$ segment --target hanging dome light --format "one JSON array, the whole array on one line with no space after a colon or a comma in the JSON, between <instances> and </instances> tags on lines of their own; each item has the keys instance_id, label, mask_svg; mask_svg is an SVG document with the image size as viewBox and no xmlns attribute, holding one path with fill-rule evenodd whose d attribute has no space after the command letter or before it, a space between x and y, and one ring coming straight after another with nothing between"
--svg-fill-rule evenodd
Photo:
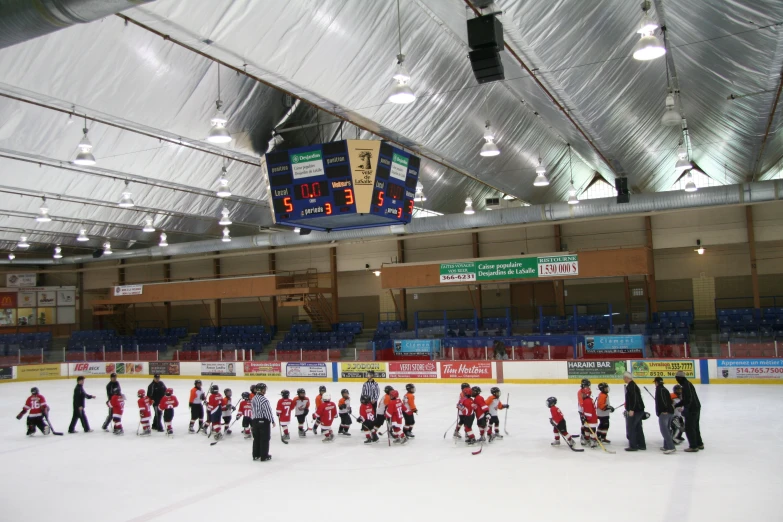
<instances>
[{"instance_id":1,"label":"hanging dome light","mask_svg":"<svg viewBox=\"0 0 783 522\"><path fill-rule=\"evenodd\" d=\"M658 29L659 25L650 14L649 11L651 6L649 2L645 2L642 8L644 13L637 33L641 35L640 41L636 44L633 54L634 59L642 61L646 61L661 57L667 52L662 42L654 34L655 30Z\"/></svg>"},{"instance_id":2,"label":"hanging dome light","mask_svg":"<svg viewBox=\"0 0 783 522\"><path fill-rule=\"evenodd\" d=\"M226 128L227 123L227 119L222 110L223 103L220 94L220 65L218 64L217 74L218 84L218 96L216 102L216 111L211 119L211 128L206 139L208 142L221 144L230 142L232 139Z\"/></svg>"},{"instance_id":3,"label":"hanging dome light","mask_svg":"<svg viewBox=\"0 0 783 522\"><path fill-rule=\"evenodd\" d=\"M408 104L413 102L416 98L415 94L407 83L410 81L410 75L403 63L405 58L405 54L399 54L397 57L397 64L393 78L396 82L388 98L389 102L397 104Z\"/></svg>"},{"instance_id":4,"label":"hanging dome light","mask_svg":"<svg viewBox=\"0 0 783 522\"><path fill-rule=\"evenodd\" d=\"M579 199L577 197L577 191L572 181L568 192L568 204L573 205L577 204L579 203Z\"/></svg>"},{"instance_id":5,"label":"hanging dome light","mask_svg":"<svg viewBox=\"0 0 783 522\"><path fill-rule=\"evenodd\" d=\"M119 200L118 206L122 208L131 208L135 206L135 204L131 198L132 194L128 189L130 181L126 180L125 183L125 191L122 192L120 202Z\"/></svg>"},{"instance_id":6,"label":"hanging dome light","mask_svg":"<svg viewBox=\"0 0 783 522\"><path fill-rule=\"evenodd\" d=\"M667 94L665 104L666 106L664 114L662 116L661 121L662 125L667 126L676 126L681 124L682 117L678 110L676 109L675 104L675 99L673 94Z\"/></svg>"},{"instance_id":7,"label":"hanging dome light","mask_svg":"<svg viewBox=\"0 0 783 522\"><path fill-rule=\"evenodd\" d=\"M696 251L699 255L703 255L705 253L705 249L704 248L701 244L701 242L698 238L696 243L697 245L697 249L693 250Z\"/></svg>"},{"instance_id":8,"label":"hanging dome light","mask_svg":"<svg viewBox=\"0 0 783 522\"><path fill-rule=\"evenodd\" d=\"M222 216L220 220L219 221L219 225L223 226L227 226L232 224L232 222L230 218L229 217L229 209L226 207L224 207L221 212Z\"/></svg>"},{"instance_id":9,"label":"hanging dome light","mask_svg":"<svg viewBox=\"0 0 783 522\"><path fill-rule=\"evenodd\" d=\"M491 126L489 120L487 120L486 123L484 135L485 142L480 151L480 155L484 157L491 157L496 156L500 154L500 150L494 142L495 138L494 132L492 131Z\"/></svg>"},{"instance_id":10,"label":"hanging dome light","mask_svg":"<svg viewBox=\"0 0 783 522\"><path fill-rule=\"evenodd\" d=\"M159 247L168 247L167 236L165 232L160 234L160 238Z\"/></svg>"},{"instance_id":11,"label":"hanging dome light","mask_svg":"<svg viewBox=\"0 0 783 522\"><path fill-rule=\"evenodd\" d=\"M382 271L377 269L373 271L373 274L377 277L379 277L381 275Z\"/></svg>"},{"instance_id":12,"label":"hanging dome light","mask_svg":"<svg viewBox=\"0 0 783 522\"><path fill-rule=\"evenodd\" d=\"M30 247L30 245L28 241L28 236L22 235L21 237L20 235L20 240L17 245L18 248L25 249Z\"/></svg>"},{"instance_id":13,"label":"hanging dome light","mask_svg":"<svg viewBox=\"0 0 783 522\"><path fill-rule=\"evenodd\" d=\"M114 252L111 249L110 241L109 243L108 241L103 244L103 254L106 255L110 255Z\"/></svg>"},{"instance_id":14,"label":"hanging dome light","mask_svg":"<svg viewBox=\"0 0 783 522\"><path fill-rule=\"evenodd\" d=\"M63 257L62 253L62 249L60 246L56 246L54 249L53 258L56 259L60 259Z\"/></svg>"},{"instance_id":15,"label":"hanging dome light","mask_svg":"<svg viewBox=\"0 0 783 522\"><path fill-rule=\"evenodd\" d=\"M155 232L156 229L153 225L153 218L149 217L145 219L145 224L142 230L147 233Z\"/></svg>"},{"instance_id":16,"label":"hanging dome light","mask_svg":"<svg viewBox=\"0 0 783 522\"><path fill-rule=\"evenodd\" d=\"M79 152L77 154L73 162L75 165L90 166L96 164L96 160L92 153L93 146L88 138L88 131L85 117L85 126L83 129L83 137L78 145Z\"/></svg>"},{"instance_id":17,"label":"hanging dome light","mask_svg":"<svg viewBox=\"0 0 783 522\"><path fill-rule=\"evenodd\" d=\"M534 186L549 186L549 181L546 176L546 169L543 163L541 158L539 158L539 163L535 170L537 175L534 181Z\"/></svg>"},{"instance_id":18,"label":"hanging dome light","mask_svg":"<svg viewBox=\"0 0 783 522\"><path fill-rule=\"evenodd\" d=\"M679 158L676 163L675 166L675 170L678 174L679 173L683 172L692 168L692 166L690 162L685 158Z\"/></svg>"},{"instance_id":19,"label":"hanging dome light","mask_svg":"<svg viewBox=\"0 0 783 522\"><path fill-rule=\"evenodd\" d=\"M683 159L687 159L687 157L688 153L686 148L684 147L682 143L680 143L676 153L678 158Z\"/></svg>"},{"instance_id":20,"label":"hanging dome light","mask_svg":"<svg viewBox=\"0 0 783 522\"><path fill-rule=\"evenodd\" d=\"M506 193L505 195L504 193L503 199L507 201L512 201L518 198L508 193Z\"/></svg>"},{"instance_id":21,"label":"hanging dome light","mask_svg":"<svg viewBox=\"0 0 783 522\"><path fill-rule=\"evenodd\" d=\"M465 201L466 206L464 210L464 214L469 215L471 215L475 213L475 211L472 205L473 201L472 198L468 197Z\"/></svg>"},{"instance_id":22,"label":"hanging dome light","mask_svg":"<svg viewBox=\"0 0 783 522\"><path fill-rule=\"evenodd\" d=\"M689 173L686 176L686 183L683 190L687 192L695 192L697 191L697 187L694 180L693 176L691 172L687 172Z\"/></svg>"},{"instance_id":23,"label":"hanging dome light","mask_svg":"<svg viewBox=\"0 0 783 522\"><path fill-rule=\"evenodd\" d=\"M230 231L228 227L225 227L222 232L223 236L222 237L222 242L231 242Z\"/></svg>"},{"instance_id":24,"label":"hanging dome light","mask_svg":"<svg viewBox=\"0 0 783 522\"><path fill-rule=\"evenodd\" d=\"M416 189L414 197L414 202L423 202L427 200L427 199L423 191L424 187L422 183L418 180L416 187Z\"/></svg>"},{"instance_id":25,"label":"hanging dome light","mask_svg":"<svg viewBox=\"0 0 783 522\"><path fill-rule=\"evenodd\" d=\"M42 204L39 210L39 215L34 219L38 222L43 223L52 221L49 215L49 209L46 205L46 199L44 196L42 199Z\"/></svg>"},{"instance_id":26,"label":"hanging dome light","mask_svg":"<svg viewBox=\"0 0 783 522\"><path fill-rule=\"evenodd\" d=\"M84 242L89 241L89 237L86 234L86 229L82 228L80 231L79 235L77 236L76 240L80 242Z\"/></svg>"},{"instance_id":27,"label":"hanging dome light","mask_svg":"<svg viewBox=\"0 0 783 522\"><path fill-rule=\"evenodd\" d=\"M217 196L222 198L226 197L230 197L232 193L229 187L229 181L227 175L227 168L223 165L221 172L221 174L218 180L219 187L216 193Z\"/></svg>"},{"instance_id":28,"label":"hanging dome light","mask_svg":"<svg viewBox=\"0 0 783 522\"><path fill-rule=\"evenodd\" d=\"M9 253L8 256L9 261L13 261L16 257L13 253Z\"/></svg>"}]
</instances>

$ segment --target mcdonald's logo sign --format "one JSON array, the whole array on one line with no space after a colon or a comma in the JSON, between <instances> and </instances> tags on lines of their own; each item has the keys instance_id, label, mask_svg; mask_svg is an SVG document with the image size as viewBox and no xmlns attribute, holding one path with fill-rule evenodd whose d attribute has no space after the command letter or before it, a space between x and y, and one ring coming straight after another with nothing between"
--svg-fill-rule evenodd
<instances>
[{"instance_id":1,"label":"mcdonald's logo sign","mask_svg":"<svg viewBox=\"0 0 783 522\"><path fill-rule=\"evenodd\" d=\"M0 293L0 309L12 309L17 307L17 293Z\"/></svg>"}]
</instances>

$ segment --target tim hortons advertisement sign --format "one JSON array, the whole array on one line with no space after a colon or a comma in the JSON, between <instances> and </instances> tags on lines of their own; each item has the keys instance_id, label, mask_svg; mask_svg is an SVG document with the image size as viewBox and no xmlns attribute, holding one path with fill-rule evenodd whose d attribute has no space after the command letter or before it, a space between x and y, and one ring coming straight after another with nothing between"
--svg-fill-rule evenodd
<instances>
[{"instance_id":1,"label":"tim hortons advertisement sign","mask_svg":"<svg viewBox=\"0 0 783 522\"><path fill-rule=\"evenodd\" d=\"M492 363L487 361L473 362L441 362L441 378L464 379L488 379L492 378Z\"/></svg>"}]
</instances>

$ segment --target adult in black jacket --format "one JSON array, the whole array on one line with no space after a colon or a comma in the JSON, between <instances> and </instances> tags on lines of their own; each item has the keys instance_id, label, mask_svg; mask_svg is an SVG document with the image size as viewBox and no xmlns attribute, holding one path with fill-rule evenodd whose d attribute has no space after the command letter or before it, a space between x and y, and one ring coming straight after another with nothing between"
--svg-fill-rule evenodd
<instances>
[{"instance_id":1,"label":"adult in black jacket","mask_svg":"<svg viewBox=\"0 0 783 522\"><path fill-rule=\"evenodd\" d=\"M67 433L76 433L75 429L77 421L80 421L84 432L91 432L87 418L84 410L85 404L85 399L92 399L96 397L86 393L83 388L84 380L84 376L79 376L77 379L77 384L74 390L73 399L73 416Z\"/></svg>"},{"instance_id":2,"label":"adult in black jacket","mask_svg":"<svg viewBox=\"0 0 783 522\"><path fill-rule=\"evenodd\" d=\"M701 405L694 386L686 377L684 372L678 371L675 378L682 388L682 397L681 404L684 408L683 415L685 418L685 430L689 445L685 452L696 452L704 449L699 426Z\"/></svg>"},{"instance_id":3,"label":"adult in black jacket","mask_svg":"<svg viewBox=\"0 0 783 522\"><path fill-rule=\"evenodd\" d=\"M159 408L159 404L162 398L165 396L166 388L165 384L160 379L160 375L155 373L153 380L148 387L147 396L153 401L155 413L152 428L154 430L162 432L163 430L161 416L161 412Z\"/></svg>"},{"instance_id":4,"label":"adult in black jacket","mask_svg":"<svg viewBox=\"0 0 783 522\"><path fill-rule=\"evenodd\" d=\"M674 410L670 392L664 385L662 377L655 377L654 382L656 387L655 394L655 402L656 414L659 419L659 427L664 440L664 445L662 449L665 454L671 454L676 451L672 436L671 424L672 424Z\"/></svg>"},{"instance_id":5,"label":"adult in black jacket","mask_svg":"<svg viewBox=\"0 0 783 522\"><path fill-rule=\"evenodd\" d=\"M107 397L108 415L101 428L105 431L109 431L108 428L113 416L112 413L112 408L109 402L114 394L121 394L121 388L119 383L117 380L117 376L115 372L110 375L110 382L106 384Z\"/></svg>"},{"instance_id":6,"label":"adult in black jacket","mask_svg":"<svg viewBox=\"0 0 783 522\"><path fill-rule=\"evenodd\" d=\"M631 451L646 450L646 443L642 423L645 413L644 409L645 407L639 387L635 382L630 372L625 372L623 377L626 384L625 398L626 420L626 433L629 443L629 447L624 450Z\"/></svg>"}]
</instances>

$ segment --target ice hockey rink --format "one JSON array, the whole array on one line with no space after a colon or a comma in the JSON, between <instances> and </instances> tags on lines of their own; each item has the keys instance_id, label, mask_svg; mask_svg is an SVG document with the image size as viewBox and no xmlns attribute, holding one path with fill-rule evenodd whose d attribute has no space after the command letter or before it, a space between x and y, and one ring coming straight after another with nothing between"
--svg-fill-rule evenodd
<instances>
[{"instance_id":1,"label":"ice hockey rink","mask_svg":"<svg viewBox=\"0 0 783 522\"><path fill-rule=\"evenodd\" d=\"M0 434L2 438L2 520L94 521L297 520L339 521L396 520L502 520L570 521L596 518L605 521L697 521L782 520L779 475L783 458L779 449L783 424L779 411L783 388L775 386L696 386L703 405L701 427L706 449L693 455L681 451L669 456L660 453L661 437L654 417L644 423L648 451L626 454L622 410L613 415L609 436L614 455L593 448L577 454L564 446L553 448L545 399L556 395L571 433L576 433L575 385L500 385L504 401L509 392L508 437L485 446L478 456L461 441L455 445L449 427L454 420L458 385L417 385L416 439L403 446L388 446L386 439L375 445L365 445L355 424L351 436L326 445L310 433L302 440L293 430L290 445L283 445L275 429L271 443L272 462L252 462L251 445L238 431L212 448L204 435L187 434L188 406L179 406L174 420L175 438L156 433L150 438L137 438L136 390L147 387L149 380L124 379L120 381L128 402L123 420L126 433L122 438L99 430L105 415L105 379L87 379L85 389L99 398L88 402L87 411L94 433L67 434L74 380L43 381L38 385L51 407L51 422L64 436L25 436L25 421L16 419L33 382L0 385ZM270 382L268 396L275 404L281 389L304 387L312 401L319 382ZM350 390L356 414L361 383L324 383L335 398L344 386ZM186 404L191 380L164 380ZM221 388L231 387L236 399L253 381L218 381ZM613 404L622 404L622 385L613 385ZM648 410L654 402L645 394ZM652 391L652 383L638 382ZM485 395L492 385L481 385Z\"/></svg>"}]
</instances>

